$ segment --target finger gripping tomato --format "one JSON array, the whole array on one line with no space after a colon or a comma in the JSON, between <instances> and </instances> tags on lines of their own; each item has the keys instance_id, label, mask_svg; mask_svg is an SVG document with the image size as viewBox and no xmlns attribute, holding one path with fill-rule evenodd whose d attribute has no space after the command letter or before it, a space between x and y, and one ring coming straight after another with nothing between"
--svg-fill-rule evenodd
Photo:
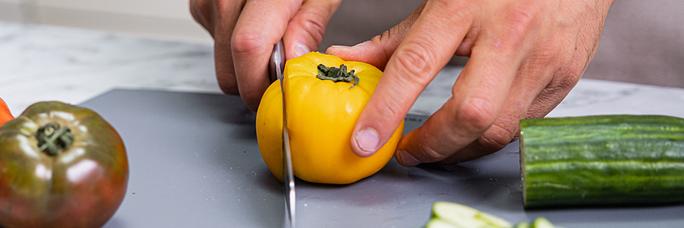
<instances>
[{"instance_id":1,"label":"finger gripping tomato","mask_svg":"<svg viewBox=\"0 0 684 228\"><path fill-rule=\"evenodd\" d=\"M128 163L123 141L113 127L100 116L92 110L57 102L40 102L30 106L20 116L4 125L0 130L0 226L13 227L101 227L115 212L124 198L128 179Z\"/></svg>"},{"instance_id":2,"label":"finger gripping tomato","mask_svg":"<svg viewBox=\"0 0 684 228\"><path fill-rule=\"evenodd\" d=\"M330 184L347 184L355 182L376 173L392 158L403 131L403 121L394 132L388 142L374 154L368 157L361 157L353 153L351 146L351 135L356 122L382 76L382 72L372 65L354 61L344 61L340 57L312 52L287 61L284 72L287 115L287 119L293 163L294 175L305 181ZM256 123L257 138L262 158L273 175L278 178L282 178L282 95L280 89L280 83L276 81L270 85L264 94L257 112Z\"/></svg>"}]
</instances>

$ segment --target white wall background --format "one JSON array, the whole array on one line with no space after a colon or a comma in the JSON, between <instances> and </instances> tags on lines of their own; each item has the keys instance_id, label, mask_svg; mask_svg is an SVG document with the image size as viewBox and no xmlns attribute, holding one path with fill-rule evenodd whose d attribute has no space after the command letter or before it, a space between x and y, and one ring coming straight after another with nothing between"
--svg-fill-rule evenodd
<instances>
[{"instance_id":1,"label":"white wall background","mask_svg":"<svg viewBox=\"0 0 684 228\"><path fill-rule=\"evenodd\" d=\"M193 20L188 10L188 0L0 0L0 20L70 26L131 33L140 35L164 38L183 39L206 42L211 40L208 34L204 31Z\"/></svg>"},{"instance_id":2,"label":"white wall background","mask_svg":"<svg viewBox=\"0 0 684 228\"><path fill-rule=\"evenodd\" d=\"M585 76L591 78L680 87L684 88L684 59L681 42L684 38L684 28L681 24L684 19L684 0L664 0L654 1L632 0L615 1L607 19L605 31L601 39L601 45ZM193 21L188 9L188 0L0 0L0 20L70 26L129 33L165 39L180 39L210 43L212 38ZM344 0L328 27L321 49L333 44L354 44L380 33L409 14L423 0Z\"/></svg>"}]
</instances>

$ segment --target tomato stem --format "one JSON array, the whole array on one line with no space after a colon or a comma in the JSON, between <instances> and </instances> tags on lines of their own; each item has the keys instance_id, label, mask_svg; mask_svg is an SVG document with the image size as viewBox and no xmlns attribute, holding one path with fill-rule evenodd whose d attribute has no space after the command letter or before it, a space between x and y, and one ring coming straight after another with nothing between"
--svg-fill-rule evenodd
<instances>
[{"instance_id":1,"label":"tomato stem","mask_svg":"<svg viewBox=\"0 0 684 228\"><path fill-rule=\"evenodd\" d=\"M66 150L73 142L74 137L71 131L68 127L63 127L58 124L54 123L50 123L38 129L36 136L38 142L38 146L40 150L47 154L51 156L55 156L61 151Z\"/></svg>"},{"instance_id":2,"label":"tomato stem","mask_svg":"<svg viewBox=\"0 0 684 228\"><path fill-rule=\"evenodd\" d=\"M358 85L359 81L359 77L355 74L355 70L347 71L347 65L341 64L339 68L335 67L328 67L320 63L317 68L318 72L317 78L323 80L330 80L334 82L349 82L353 83L352 88L357 85Z\"/></svg>"}]
</instances>

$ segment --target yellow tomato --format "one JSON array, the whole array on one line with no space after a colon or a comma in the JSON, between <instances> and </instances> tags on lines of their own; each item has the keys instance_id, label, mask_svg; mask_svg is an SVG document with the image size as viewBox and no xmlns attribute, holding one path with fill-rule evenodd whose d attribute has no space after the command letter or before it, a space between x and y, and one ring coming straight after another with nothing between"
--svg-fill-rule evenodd
<instances>
[{"instance_id":1,"label":"yellow tomato","mask_svg":"<svg viewBox=\"0 0 684 228\"><path fill-rule=\"evenodd\" d=\"M312 52L287 61L284 72L286 93L287 119L293 163L294 175L303 180L316 183L339 184L352 183L376 173L390 160L400 139L403 128L403 122L395 131L388 142L370 157L361 157L353 153L351 146L351 135L358 117L373 93L378 82L383 73L374 66L362 62L344 61L340 57ZM256 123L257 140L262 158L274 176L282 179L282 99L280 84L278 80L270 85L264 94L257 112ZM325 78L327 69L334 69L328 72L332 77ZM337 76L351 76L345 78ZM354 74L354 79L350 78Z\"/></svg>"}]
</instances>

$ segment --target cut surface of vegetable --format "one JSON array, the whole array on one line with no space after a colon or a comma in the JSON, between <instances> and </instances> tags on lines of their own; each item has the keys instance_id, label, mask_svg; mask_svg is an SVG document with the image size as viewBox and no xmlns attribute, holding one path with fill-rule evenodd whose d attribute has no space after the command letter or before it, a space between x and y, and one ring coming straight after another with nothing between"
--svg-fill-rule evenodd
<instances>
[{"instance_id":1,"label":"cut surface of vegetable","mask_svg":"<svg viewBox=\"0 0 684 228\"><path fill-rule=\"evenodd\" d=\"M550 221L543 217L538 217L533 221L532 226L531 228L554 228L554 226Z\"/></svg>"},{"instance_id":2,"label":"cut surface of vegetable","mask_svg":"<svg viewBox=\"0 0 684 228\"><path fill-rule=\"evenodd\" d=\"M458 227L491 227L495 228L502 227L511 227L511 224L504 220L495 216L487 214L470 207L455 203L447 202L435 202L433 205L432 212L433 218L438 218L443 221L450 223Z\"/></svg>"},{"instance_id":3,"label":"cut surface of vegetable","mask_svg":"<svg viewBox=\"0 0 684 228\"><path fill-rule=\"evenodd\" d=\"M519 222L521 223L517 223L514 227L515 228L530 228L530 227L529 223L525 222Z\"/></svg>"},{"instance_id":4,"label":"cut surface of vegetable","mask_svg":"<svg viewBox=\"0 0 684 228\"><path fill-rule=\"evenodd\" d=\"M427 228L461 228L457 226L445 221L438 218L431 218L425 226Z\"/></svg>"},{"instance_id":5,"label":"cut surface of vegetable","mask_svg":"<svg viewBox=\"0 0 684 228\"><path fill-rule=\"evenodd\" d=\"M589 205L602 205L680 203L684 202L684 119L670 116L638 115L607 115L597 116L532 119L522 120L520 124L521 134L520 138L521 166L524 204L526 208Z\"/></svg>"}]
</instances>

